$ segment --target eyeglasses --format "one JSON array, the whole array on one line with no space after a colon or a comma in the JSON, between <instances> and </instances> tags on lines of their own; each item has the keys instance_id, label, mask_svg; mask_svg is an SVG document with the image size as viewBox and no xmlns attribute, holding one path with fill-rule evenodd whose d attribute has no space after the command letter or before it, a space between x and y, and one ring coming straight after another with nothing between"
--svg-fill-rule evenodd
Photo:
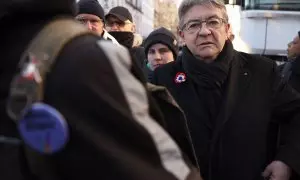
<instances>
[{"instance_id":1,"label":"eyeglasses","mask_svg":"<svg viewBox=\"0 0 300 180\"><path fill-rule=\"evenodd\" d=\"M189 33L192 34L198 32L203 27L203 23L205 23L206 27L210 29L217 29L221 27L224 23L226 23L228 22L224 19L217 17L213 17L202 21L200 20L192 20L188 22L182 26L182 30L184 30Z\"/></svg>"}]
</instances>

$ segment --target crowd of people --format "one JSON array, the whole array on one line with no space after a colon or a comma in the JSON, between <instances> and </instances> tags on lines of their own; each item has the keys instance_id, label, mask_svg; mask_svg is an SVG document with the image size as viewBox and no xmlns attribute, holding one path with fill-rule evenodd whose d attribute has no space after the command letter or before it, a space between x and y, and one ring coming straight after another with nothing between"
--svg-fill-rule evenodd
<instances>
[{"instance_id":1,"label":"crowd of people","mask_svg":"<svg viewBox=\"0 0 300 180\"><path fill-rule=\"evenodd\" d=\"M231 42L234 38L224 3L219 0L183 0L178 9L178 35L163 27L156 28L144 39L137 33L132 15L126 7L118 6L113 8L106 14L97 0L29 0L1 0L0 11L1 39L3 44L0 73L0 180L63 180L104 179L151 180L300 180L300 32L295 37L288 45L288 62L278 67L274 61L264 57L236 51ZM25 95L26 99L20 97L13 99L15 93ZM41 122L55 124L51 127L41 126ZM177 35L184 45L179 48ZM11 112L18 114L16 119L11 116Z\"/></svg>"}]
</instances>

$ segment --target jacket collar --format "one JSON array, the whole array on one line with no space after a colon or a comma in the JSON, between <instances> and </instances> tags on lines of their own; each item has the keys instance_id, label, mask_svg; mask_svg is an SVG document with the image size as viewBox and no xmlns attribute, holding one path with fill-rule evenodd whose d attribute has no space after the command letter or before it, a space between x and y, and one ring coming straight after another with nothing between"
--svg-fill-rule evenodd
<instances>
[{"instance_id":1,"label":"jacket collar","mask_svg":"<svg viewBox=\"0 0 300 180\"><path fill-rule=\"evenodd\" d=\"M249 86L252 74L247 67L248 62L239 52L233 51L234 55L228 78L226 84L223 103L219 114L217 120L216 131L222 127L230 118L235 108L242 102L244 98L243 94ZM180 101L186 103L182 106L197 106L200 100L197 97L196 92L193 83L187 75L182 66L183 59L180 55L175 62L175 74L174 81L176 81L176 77L178 73L182 73L186 76L184 82L178 83L175 82L175 86L174 90L177 96L182 100ZM212 130L212 125L208 122L204 123ZM190 108L196 112L192 112L194 115L198 114L196 108ZM197 117L200 119L202 117Z\"/></svg>"}]
</instances>

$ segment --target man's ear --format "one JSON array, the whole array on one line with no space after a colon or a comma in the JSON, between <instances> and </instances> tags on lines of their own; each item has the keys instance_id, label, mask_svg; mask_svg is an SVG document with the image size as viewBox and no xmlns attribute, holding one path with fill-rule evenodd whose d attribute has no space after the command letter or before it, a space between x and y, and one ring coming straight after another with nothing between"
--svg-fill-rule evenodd
<instances>
[{"instance_id":1,"label":"man's ear","mask_svg":"<svg viewBox=\"0 0 300 180\"><path fill-rule=\"evenodd\" d=\"M134 34L136 31L136 25L134 24L132 24L131 30Z\"/></svg>"},{"instance_id":2,"label":"man's ear","mask_svg":"<svg viewBox=\"0 0 300 180\"><path fill-rule=\"evenodd\" d=\"M225 24L225 30L228 38L229 40L232 34L233 34L231 24L227 23L229 24Z\"/></svg>"},{"instance_id":3,"label":"man's ear","mask_svg":"<svg viewBox=\"0 0 300 180\"><path fill-rule=\"evenodd\" d=\"M183 41L184 38L184 33L183 32L179 27L178 25L177 30L177 34Z\"/></svg>"},{"instance_id":4,"label":"man's ear","mask_svg":"<svg viewBox=\"0 0 300 180\"><path fill-rule=\"evenodd\" d=\"M182 30L178 27L177 28L177 34L179 39L178 39L180 43L181 47L182 46L185 44L184 39L184 34Z\"/></svg>"}]
</instances>

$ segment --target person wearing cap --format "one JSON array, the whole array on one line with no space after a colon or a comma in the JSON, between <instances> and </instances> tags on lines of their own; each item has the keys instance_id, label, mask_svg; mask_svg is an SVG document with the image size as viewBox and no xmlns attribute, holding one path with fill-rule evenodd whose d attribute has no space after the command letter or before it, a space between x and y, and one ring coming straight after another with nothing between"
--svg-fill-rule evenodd
<instances>
[{"instance_id":1,"label":"person wearing cap","mask_svg":"<svg viewBox=\"0 0 300 180\"><path fill-rule=\"evenodd\" d=\"M102 7L97 0L81 0L77 3L78 7L78 13L76 17L76 21L77 20L86 26L88 29L97 33L105 39L107 40L111 40L114 44L118 44L117 40L105 30L105 24L104 11Z\"/></svg>"},{"instance_id":2,"label":"person wearing cap","mask_svg":"<svg viewBox=\"0 0 300 180\"><path fill-rule=\"evenodd\" d=\"M111 31L128 32L135 32L135 25L133 22L133 18L131 14L128 9L122 6L119 6L112 8L105 17L108 31L111 32Z\"/></svg>"},{"instance_id":3,"label":"person wearing cap","mask_svg":"<svg viewBox=\"0 0 300 180\"><path fill-rule=\"evenodd\" d=\"M146 59L144 52L144 48L140 46L135 46L135 38L139 38L135 32L135 25L133 21L133 18L131 14L128 9L122 6L118 6L113 8L105 15L105 17L106 27L108 31L119 43L127 48L130 52L133 58L134 58L138 65L143 71L146 75L145 63L145 59Z\"/></svg>"},{"instance_id":4,"label":"person wearing cap","mask_svg":"<svg viewBox=\"0 0 300 180\"><path fill-rule=\"evenodd\" d=\"M58 118L51 118L42 112L37 114L38 118L48 120L33 125L38 129L29 129L41 138L29 138L37 143L44 139L48 142L38 148L32 148L25 139L20 137L19 128L19 121L9 116L7 103L10 98L11 83L15 76L20 74L23 66L27 67L27 61L22 63L19 58L28 53L33 59L28 59L28 63L32 64L36 62L40 65L44 59L35 58L35 54L27 51L28 46L49 22L53 22L58 18L68 18L68 22L75 18L76 14L75 0L22 0L18 1L6 0L1 0L0 7L0 15L1 39L3 44L0 74L1 83L0 90L0 180L85 180L90 179L113 180L201 180L198 172L183 155L180 144L188 143L187 140L178 141L177 135L174 140L168 132L179 132L171 125L165 131L165 119L146 89L146 81L136 67L129 56L128 50L121 46L117 46L92 33L83 33L66 42L57 55L55 63L47 73L47 78L42 78L43 84L43 102L55 109ZM53 152L54 145L68 139L64 144L63 149ZM58 134L52 135L58 128L65 132L64 137ZM47 62L52 56L46 52L41 54ZM57 26L67 31L75 26L62 27ZM39 68L33 68L40 79ZM19 104L15 107L22 110L24 105ZM55 29L49 35L60 32ZM41 47L46 47L46 43L40 43ZM52 43L47 45L51 52ZM43 139L42 133L48 134ZM178 108L177 115L182 114ZM65 125L61 128L57 123ZM181 125L177 122L181 128L185 123ZM56 119L56 123L52 123Z\"/></svg>"},{"instance_id":5,"label":"person wearing cap","mask_svg":"<svg viewBox=\"0 0 300 180\"><path fill-rule=\"evenodd\" d=\"M161 27L151 32L144 42L145 52L147 59L148 80L151 81L152 75L154 70L158 67L162 65L173 61L177 58L178 52L178 44L177 40L175 36L172 32L167 29L163 27Z\"/></svg>"}]
</instances>

